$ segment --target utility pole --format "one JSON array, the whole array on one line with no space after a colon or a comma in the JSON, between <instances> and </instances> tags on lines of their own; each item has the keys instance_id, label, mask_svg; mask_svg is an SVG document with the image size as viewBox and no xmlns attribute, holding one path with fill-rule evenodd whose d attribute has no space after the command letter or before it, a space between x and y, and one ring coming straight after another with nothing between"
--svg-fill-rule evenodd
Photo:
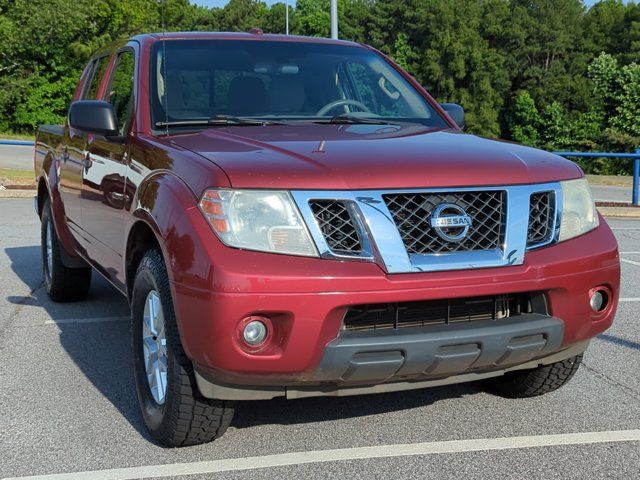
<instances>
[{"instance_id":1,"label":"utility pole","mask_svg":"<svg viewBox=\"0 0 640 480\"><path fill-rule=\"evenodd\" d=\"M338 11L337 0L331 0L331 7L330 11L331 23L331 38L338 39Z\"/></svg>"},{"instance_id":2,"label":"utility pole","mask_svg":"<svg viewBox=\"0 0 640 480\"><path fill-rule=\"evenodd\" d=\"M289 35L289 0L286 0L285 5L286 12L285 17L285 27L286 35Z\"/></svg>"}]
</instances>

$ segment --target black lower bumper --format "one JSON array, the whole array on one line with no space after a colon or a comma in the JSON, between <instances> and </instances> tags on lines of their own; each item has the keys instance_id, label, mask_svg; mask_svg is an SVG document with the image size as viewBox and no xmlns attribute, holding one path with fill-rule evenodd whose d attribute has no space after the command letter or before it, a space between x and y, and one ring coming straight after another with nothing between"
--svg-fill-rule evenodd
<instances>
[{"instance_id":1,"label":"black lower bumper","mask_svg":"<svg viewBox=\"0 0 640 480\"><path fill-rule=\"evenodd\" d=\"M499 369L527 362L560 350L563 339L563 322L557 318L536 314L528 314L506 319L431 326L427 328L411 328L365 332L342 332L340 336L328 344L322 359L312 379L316 382L332 382L351 385L364 384L375 384L389 381L416 378L438 378L470 372Z\"/></svg>"}]
</instances>

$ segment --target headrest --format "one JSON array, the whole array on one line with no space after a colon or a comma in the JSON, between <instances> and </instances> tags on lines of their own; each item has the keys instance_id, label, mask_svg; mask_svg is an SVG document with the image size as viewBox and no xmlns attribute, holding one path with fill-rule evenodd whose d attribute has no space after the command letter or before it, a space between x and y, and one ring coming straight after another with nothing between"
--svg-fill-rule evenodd
<instances>
[{"instance_id":1,"label":"headrest","mask_svg":"<svg viewBox=\"0 0 640 480\"><path fill-rule=\"evenodd\" d=\"M273 78L268 94L270 109L277 113L294 113L302 112L306 101L306 96L303 82L299 75L278 75Z\"/></svg>"},{"instance_id":2,"label":"headrest","mask_svg":"<svg viewBox=\"0 0 640 480\"><path fill-rule=\"evenodd\" d=\"M231 115L252 115L266 113L266 90L263 82L259 78L238 76L232 80L229 88L228 103L228 113Z\"/></svg>"}]
</instances>

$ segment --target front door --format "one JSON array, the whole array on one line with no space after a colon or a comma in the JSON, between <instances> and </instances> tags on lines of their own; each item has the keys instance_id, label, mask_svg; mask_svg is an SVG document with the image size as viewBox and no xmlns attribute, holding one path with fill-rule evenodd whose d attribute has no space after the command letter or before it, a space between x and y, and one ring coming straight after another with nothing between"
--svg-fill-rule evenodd
<instances>
[{"instance_id":1,"label":"front door","mask_svg":"<svg viewBox=\"0 0 640 480\"><path fill-rule=\"evenodd\" d=\"M128 146L126 141L131 123L133 104L134 51L127 49L119 52L106 89L104 99L113 105L118 120L119 138L108 138L98 135L89 135L87 145L88 156L84 164L82 203L82 220L89 244L87 248L89 257L103 268L103 273L116 283L124 284L123 272L121 272L122 256L125 247L124 214Z\"/></svg>"},{"instance_id":2,"label":"front door","mask_svg":"<svg viewBox=\"0 0 640 480\"><path fill-rule=\"evenodd\" d=\"M81 201L83 185L83 175L86 165L87 153L87 133L70 128L67 124L60 157L60 192L68 225L71 231L81 246L85 245L82 229L82 210ZM86 83L78 99L95 99L99 92L100 86L109 63L109 56L104 56L96 59L92 62Z\"/></svg>"}]
</instances>

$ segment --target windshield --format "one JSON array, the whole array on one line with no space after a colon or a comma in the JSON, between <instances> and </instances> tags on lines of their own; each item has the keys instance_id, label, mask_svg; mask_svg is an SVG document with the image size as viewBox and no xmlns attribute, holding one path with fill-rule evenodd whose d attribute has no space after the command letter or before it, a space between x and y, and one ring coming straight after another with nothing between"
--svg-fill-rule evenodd
<instances>
[{"instance_id":1,"label":"windshield","mask_svg":"<svg viewBox=\"0 0 640 480\"><path fill-rule=\"evenodd\" d=\"M154 126L186 125L190 121L235 117L234 124L241 124L238 119L254 118L281 122L312 121L340 118L354 120L376 119L386 122L411 122L438 128L448 127L447 123L411 85L379 55L363 47L294 42L227 40L172 40L155 43L152 58L152 121Z\"/></svg>"}]
</instances>

